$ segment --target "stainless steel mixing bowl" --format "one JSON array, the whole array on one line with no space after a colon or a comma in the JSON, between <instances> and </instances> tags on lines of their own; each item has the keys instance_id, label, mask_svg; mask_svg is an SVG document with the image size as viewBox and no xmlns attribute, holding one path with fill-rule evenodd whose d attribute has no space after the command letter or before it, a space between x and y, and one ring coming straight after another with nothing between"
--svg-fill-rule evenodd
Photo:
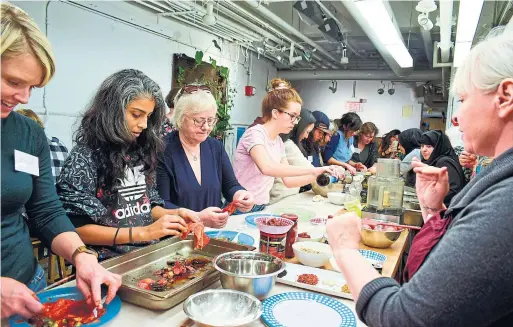
<instances>
[{"instance_id":1,"label":"stainless steel mixing bowl","mask_svg":"<svg viewBox=\"0 0 513 327\"><path fill-rule=\"evenodd\" d=\"M268 254L248 251L234 251L236 252L225 253L213 258L214 267L220 272L220 278L223 288L236 290L251 294L261 300L266 298L269 294L276 281L277 275L281 273L285 268L285 263L280 259Z\"/></svg>"},{"instance_id":2,"label":"stainless steel mixing bowl","mask_svg":"<svg viewBox=\"0 0 513 327\"><path fill-rule=\"evenodd\" d=\"M262 313L262 304L258 299L251 295L242 292L231 290L223 290L209 290L200 292L189 296L183 305L183 310L188 317L196 322L196 324L202 327L235 327L249 324L258 319Z\"/></svg>"}]
</instances>

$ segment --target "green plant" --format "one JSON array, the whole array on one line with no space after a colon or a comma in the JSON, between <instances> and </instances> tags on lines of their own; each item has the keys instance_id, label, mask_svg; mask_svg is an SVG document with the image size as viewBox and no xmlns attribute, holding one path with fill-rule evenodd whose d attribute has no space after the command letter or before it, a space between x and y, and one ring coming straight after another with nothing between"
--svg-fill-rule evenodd
<instances>
[{"instance_id":1,"label":"green plant","mask_svg":"<svg viewBox=\"0 0 513 327\"><path fill-rule=\"evenodd\" d=\"M196 51L195 58L196 66L200 65L202 63L203 59L203 55L204 55L202 51Z\"/></svg>"},{"instance_id":2,"label":"green plant","mask_svg":"<svg viewBox=\"0 0 513 327\"><path fill-rule=\"evenodd\" d=\"M182 86L183 82L184 82L185 72L184 68L180 66L179 65L178 70L177 82L179 86Z\"/></svg>"},{"instance_id":3,"label":"green plant","mask_svg":"<svg viewBox=\"0 0 513 327\"><path fill-rule=\"evenodd\" d=\"M217 64L216 60L211 57L209 57L210 62L214 69L217 70Z\"/></svg>"}]
</instances>

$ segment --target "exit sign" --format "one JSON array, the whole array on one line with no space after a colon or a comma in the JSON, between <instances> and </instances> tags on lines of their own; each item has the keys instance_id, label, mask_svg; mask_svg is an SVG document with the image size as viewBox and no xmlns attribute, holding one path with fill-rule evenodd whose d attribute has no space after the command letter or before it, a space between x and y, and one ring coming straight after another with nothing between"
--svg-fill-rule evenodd
<instances>
[{"instance_id":1,"label":"exit sign","mask_svg":"<svg viewBox=\"0 0 513 327\"><path fill-rule=\"evenodd\" d=\"M349 112L362 112L363 110L363 103L359 102L346 102L346 110Z\"/></svg>"}]
</instances>

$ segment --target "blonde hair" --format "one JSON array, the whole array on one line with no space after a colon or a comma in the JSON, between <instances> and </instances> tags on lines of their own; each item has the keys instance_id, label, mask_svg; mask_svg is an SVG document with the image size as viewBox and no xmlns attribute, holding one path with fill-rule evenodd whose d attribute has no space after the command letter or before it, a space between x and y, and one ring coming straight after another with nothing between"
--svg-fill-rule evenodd
<instances>
[{"instance_id":1,"label":"blonde hair","mask_svg":"<svg viewBox=\"0 0 513 327\"><path fill-rule=\"evenodd\" d=\"M33 110L29 109L17 109L16 112L33 120L44 129L45 127L41 119L40 118Z\"/></svg>"},{"instance_id":2,"label":"blonde hair","mask_svg":"<svg viewBox=\"0 0 513 327\"><path fill-rule=\"evenodd\" d=\"M210 92L203 90L199 90L189 94L185 93L175 100L175 105L172 120L178 130L181 130L183 123L185 115L193 115L214 109L217 114L217 105L216 101L214 97Z\"/></svg>"},{"instance_id":3,"label":"blonde hair","mask_svg":"<svg viewBox=\"0 0 513 327\"><path fill-rule=\"evenodd\" d=\"M272 113L273 109L281 110L285 110L290 102L296 102L302 105L303 101L297 92L290 84L288 81L279 78L275 78L270 82L272 90L267 93L262 103L262 117L266 122L272 117Z\"/></svg>"},{"instance_id":4,"label":"blonde hair","mask_svg":"<svg viewBox=\"0 0 513 327\"><path fill-rule=\"evenodd\" d=\"M471 94L476 89L486 92L490 92L495 91L503 80L509 78L513 78L513 32L502 29L493 29L488 37L474 47L463 63L457 70L452 87L452 91L457 95Z\"/></svg>"},{"instance_id":5,"label":"blonde hair","mask_svg":"<svg viewBox=\"0 0 513 327\"><path fill-rule=\"evenodd\" d=\"M1 3L1 58L11 58L25 54L32 54L39 60L44 70L44 75L40 86L44 86L48 83L55 73L55 59L53 55L50 43L44 34L40 30L32 18L23 10L9 3Z\"/></svg>"}]
</instances>

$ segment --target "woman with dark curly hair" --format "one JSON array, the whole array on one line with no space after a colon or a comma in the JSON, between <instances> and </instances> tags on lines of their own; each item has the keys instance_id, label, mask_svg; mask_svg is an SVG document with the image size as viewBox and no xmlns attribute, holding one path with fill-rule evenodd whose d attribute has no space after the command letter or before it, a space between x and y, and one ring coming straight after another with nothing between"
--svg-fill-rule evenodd
<instances>
[{"instance_id":1,"label":"woman with dark curly hair","mask_svg":"<svg viewBox=\"0 0 513 327\"><path fill-rule=\"evenodd\" d=\"M139 70L125 69L108 77L101 85L85 113L75 137L76 144L65 163L57 182L57 187L61 202L85 243L94 246L98 251L101 259L109 258L158 241L161 237L180 234L186 227L186 221L177 215L195 221L199 221L192 212L186 209L170 210L162 208L163 201L158 194L154 178L156 171L158 154L164 149L160 134L160 130L165 113L165 105L159 86Z\"/></svg>"}]
</instances>

